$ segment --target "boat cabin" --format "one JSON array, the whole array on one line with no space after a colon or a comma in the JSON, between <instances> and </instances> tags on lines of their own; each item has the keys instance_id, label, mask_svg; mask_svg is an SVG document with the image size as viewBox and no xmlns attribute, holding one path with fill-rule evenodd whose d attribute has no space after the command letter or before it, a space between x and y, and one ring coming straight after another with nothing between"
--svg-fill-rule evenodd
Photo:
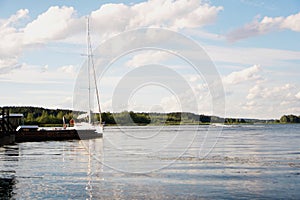
<instances>
[{"instance_id":1,"label":"boat cabin","mask_svg":"<svg viewBox=\"0 0 300 200\"><path fill-rule=\"evenodd\" d=\"M36 125L21 125L17 127L16 130L16 131L20 132L18 131L27 131L25 132L33 131L37 131L39 127Z\"/></svg>"}]
</instances>

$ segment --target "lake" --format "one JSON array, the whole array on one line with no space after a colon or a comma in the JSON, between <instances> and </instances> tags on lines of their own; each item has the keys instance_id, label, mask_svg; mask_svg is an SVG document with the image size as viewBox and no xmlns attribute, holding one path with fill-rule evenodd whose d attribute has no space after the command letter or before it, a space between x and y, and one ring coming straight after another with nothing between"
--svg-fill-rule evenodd
<instances>
[{"instance_id":1,"label":"lake","mask_svg":"<svg viewBox=\"0 0 300 200\"><path fill-rule=\"evenodd\" d=\"M274 199L296 199L300 197L300 125L281 125L263 125L207 126L115 127L106 127L104 137L100 139L80 141L68 141L34 142L9 145L0 148L0 195L4 199L142 199L261 199L269 198Z\"/></svg>"}]
</instances>

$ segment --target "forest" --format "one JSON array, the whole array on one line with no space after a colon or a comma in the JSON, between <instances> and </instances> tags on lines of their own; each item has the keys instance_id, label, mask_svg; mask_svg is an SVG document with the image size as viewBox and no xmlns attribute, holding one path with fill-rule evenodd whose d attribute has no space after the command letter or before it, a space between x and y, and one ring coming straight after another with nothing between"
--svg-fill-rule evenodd
<instances>
[{"instance_id":1,"label":"forest","mask_svg":"<svg viewBox=\"0 0 300 200\"><path fill-rule=\"evenodd\" d=\"M148 113L142 112L138 113L131 111L124 111L119 113L115 113L105 112L101 113L102 121L107 125L113 125L117 124L122 125L143 125L154 124L152 125L163 124L175 125L180 124L188 124L211 123L211 117L203 115L198 115L191 113L182 113L178 112L170 113ZM8 113L20 113L24 115L24 124L30 125L49 126L61 126L63 123L63 116L67 124L72 118L75 118L83 112L73 112L72 110L62 109L48 109L40 107L17 107L13 106L4 108L10 112ZM92 114L92 121L99 121L99 114Z\"/></svg>"},{"instance_id":2,"label":"forest","mask_svg":"<svg viewBox=\"0 0 300 200\"><path fill-rule=\"evenodd\" d=\"M248 123L300 123L300 116L290 115L286 115L282 116L279 120L264 120L252 119L230 118L224 118L216 116L199 115L187 112L158 113L135 112L130 111L125 111L118 113L104 112L101 114L102 120L106 125L151 125L158 125L162 124L171 125L190 124L191 125L215 123L235 124ZM4 108L11 113L22 113L24 116L24 124L30 125L49 126L62 126L63 122L63 116L67 124L72 118L76 118L81 112L73 112L72 110L64 109L50 109L39 107L18 107L12 106ZM99 121L99 114L92 114L92 121Z\"/></svg>"},{"instance_id":3,"label":"forest","mask_svg":"<svg viewBox=\"0 0 300 200\"><path fill-rule=\"evenodd\" d=\"M283 115L280 119L280 123L300 123L300 116L292 115Z\"/></svg>"}]
</instances>

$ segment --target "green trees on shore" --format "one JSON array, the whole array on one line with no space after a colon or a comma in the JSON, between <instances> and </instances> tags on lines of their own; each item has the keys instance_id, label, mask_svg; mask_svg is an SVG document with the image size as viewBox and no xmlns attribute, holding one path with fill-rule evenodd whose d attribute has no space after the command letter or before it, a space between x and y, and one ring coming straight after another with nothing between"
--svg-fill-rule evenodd
<instances>
[{"instance_id":1,"label":"green trees on shore","mask_svg":"<svg viewBox=\"0 0 300 200\"><path fill-rule=\"evenodd\" d=\"M220 123L232 124L249 123L300 123L300 116L290 115L285 115L280 118L280 120L263 120L251 119L229 118L223 118L215 116L211 116L201 115L185 112L159 113L146 113L144 112L138 113L131 111L124 111L119 113L115 113L105 112L101 114L103 122L108 125L112 125L116 124L123 125L146 125L150 124L154 125L163 124L173 125L184 124L197 124ZM31 125L50 126L59 126L63 124L63 116L67 123L73 118L73 114L72 110L62 109L47 109L39 107L6 107L10 113L22 113L24 116L24 120L25 124ZM98 120L100 115L96 114L93 117L94 121Z\"/></svg>"},{"instance_id":2,"label":"green trees on shore","mask_svg":"<svg viewBox=\"0 0 300 200\"><path fill-rule=\"evenodd\" d=\"M150 123L154 125L159 124L167 124L171 125L184 124L188 124L211 123L211 116L200 115L184 112L162 113L146 113L144 112L138 113L131 111L122 111L124 112L116 113L104 112L101 114L103 122L108 125L112 125L116 124L123 125L146 125ZM24 120L25 124L32 125L38 125L42 126L46 125L63 125L63 117L65 117L67 124L73 117L73 113L71 110L61 109L47 109L39 107L6 107L10 113L22 113L24 116ZM99 119L99 115L93 114L93 121L97 121ZM218 118L219 122L224 122L224 119ZM78 113L74 114L78 116Z\"/></svg>"},{"instance_id":3,"label":"green trees on shore","mask_svg":"<svg viewBox=\"0 0 300 200\"><path fill-rule=\"evenodd\" d=\"M300 116L290 115L285 115L280 118L280 123L300 123Z\"/></svg>"},{"instance_id":4,"label":"green trees on shore","mask_svg":"<svg viewBox=\"0 0 300 200\"><path fill-rule=\"evenodd\" d=\"M72 117L72 111L70 110L56 109L47 109L39 107L6 107L6 109L8 109L10 113L20 113L24 115L24 123L30 125L59 125L63 124L63 116L65 117L66 121L69 121Z\"/></svg>"}]
</instances>

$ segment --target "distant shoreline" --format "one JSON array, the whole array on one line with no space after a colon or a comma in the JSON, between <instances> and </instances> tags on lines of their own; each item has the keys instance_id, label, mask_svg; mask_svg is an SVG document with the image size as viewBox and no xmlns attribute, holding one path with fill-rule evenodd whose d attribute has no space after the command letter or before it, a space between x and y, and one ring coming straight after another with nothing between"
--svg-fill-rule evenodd
<instances>
[{"instance_id":1,"label":"distant shoreline","mask_svg":"<svg viewBox=\"0 0 300 200\"><path fill-rule=\"evenodd\" d=\"M266 120L258 119L236 118L224 118L216 116L212 116L201 114L197 114L186 112L157 113L136 112L130 111L122 111L124 112L116 113L104 112L101 114L102 118L106 125L110 126L117 125L138 125L142 126L149 125L207 125L216 123L217 124L233 125L244 124L289 124L300 123L300 116L292 115L284 115L279 119L272 119ZM10 113L20 113L24 115L24 123L29 125L50 126L61 126L63 116L68 123L73 117L73 111L66 109L49 109L40 107L26 106L5 106L7 107L0 107L8 109ZM94 118L95 122L99 117L98 114L94 114Z\"/></svg>"}]
</instances>

